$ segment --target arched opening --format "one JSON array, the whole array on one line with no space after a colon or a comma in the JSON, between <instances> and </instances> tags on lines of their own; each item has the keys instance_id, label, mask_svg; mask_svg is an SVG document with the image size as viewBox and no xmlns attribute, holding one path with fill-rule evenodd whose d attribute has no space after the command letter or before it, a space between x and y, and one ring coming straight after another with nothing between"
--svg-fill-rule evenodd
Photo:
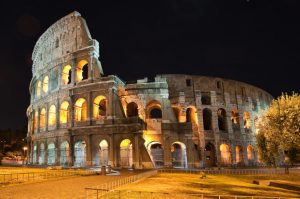
<instances>
[{"instance_id":1,"label":"arched opening","mask_svg":"<svg viewBox=\"0 0 300 199\"><path fill-rule=\"evenodd\" d=\"M49 88L49 77L47 76L45 76L43 82L43 92L46 93L48 92Z\"/></svg>"},{"instance_id":2,"label":"arched opening","mask_svg":"<svg viewBox=\"0 0 300 199\"><path fill-rule=\"evenodd\" d=\"M204 130L212 130L212 113L210 109L206 108L204 109L203 110L203 116Z\"/></svg>"},{"instance_id":3,"label":"arched opening","mask_svg":"<svg viewBox=\"0 0 300 199\"><path fill-rule=\"evenodd\" d=\"M131 103L127 104L126 111L127 109L127 117L138 117L138 107L136 103L132 102L129 102Z\"/></svg>"},{"instance_id":4,"label":"arched opening","mask_svg":"<svg viewBox=\"0 0 300 199\"><path fill-rule=\"evenodd\" d=\"M87 116L87 104L85 99L81 98L80 98L76 101L74 109L75 115L75 121L79 122L81 121L85 121Z\"/></svg>"},{"instance_id":5,"label":"arched opening","mask_svg":"<svg viewBox=\"0 0 300 199\"><path fill-rule=\"evenodd\" d=\"M163 151L162 144L158 142L151 142L148 146L148 150L153 163L156 168L163 167L164 165L164 156Z\"/></svg>"},{"instance_id":6,"label":"arched opening","mask_svg":"<svg viewBox=\"0 0 300 199\"><path fill-rule=\"evenodd\" d=\"M77 141L74 146L74 155L75 157L74 166L79 167L84 167L86 163L86 145L85 141Z\"/></svg>"},{"instance_id":7,"label":"arched opening","mask_svg":"<svg viewBox=\"0 0 300 199\"><path fill-rule=\"evenodd\" d=\"M231 115L231 119L233 130L239 130L240 128L239 119L239 115L238 111L234 109L233 111L232 109Z\"/></svg>"},{"instance_id":8,"label":"arched opening","mask_svg":"<svg viewBox=\"0 0 300 199\"><path fill-rule=\"evenodd\" d=\"M36 132L38 128L38 111L34 111L34 120L33 125L35 133Z\"/></svg>"},{"instance_id":9,"label":"arched opening","mask_svg":"<svg viewBox=\"0 0 300 199\"><path fill-rule=\"evenodd\" d=\"M250 113L248 112L244 112L244 118L243 116L244 124L244 128L249 129L251 128L251 124Z\"/></svg>"},{"instance_id":10,"label":"arched opening","mask_svg":"<svg viewBox=\"0 0 300 199\"><path fill-rule=\"evenodd\" d=\"M56 124L56 107L53 105L51 105L49 109L48 116L48 126L51 127L55 126Z\"/></svg>"},{"instance_id":11,"label":"arched opening","mask_svg":"<svg viewBox=\"0 0 300 199\"><path fill-rule=\"evenodd\" d=\"M69 122L69 102L66 101L62 102L62 103L60 107L60 122L61 124L65 124Z\"/></svg>"},{"instance_id":12,"label":"arched opening","mask_svg":"<svg viewBox=\"0 0 300 199\"><path fill-rule=\"evenodd\" d=\"M230 166L231 164L231 158L230 149L229 145L225 144L221 144L220 147L221 163L222 166Z\"/></svg>"},{"instance_id":13,"label":"arched opening","mask_svg":"<svg viewBox=\"0 0 300 199\"><path fill-rule=\"evenodd\" d=\"M45 128L46 122L46 109L44 108L42 108L40 114L40 129L41 129Z\"/></svg>"},{"instance_id":14,"label":"arched opening","mask_svg":"<svg viewBox=\"0 0 300 199\"><path fill-rule=\"evenodd\" d=\"M33 154L31 155L33 155L32 159L32 163L35 164L37 161L37 145L34 145L33 150Z\"/></svg>"},{"instance_id":15,"label":"arched opening","mask_svg":"<svg viewBox=\"0 0 300 199\"><path fill-rule=\"evenodd\" d=\"M68 65L64 66L62 73L62 81L63 85L67 85L71 83L71 73L72 75L71 65Z\"/></svg>"},{"instance_id":16,"label":"arched opening","mask_svg":"<svg viewBox=\"0 0 300 199\"><path fill-rule=\"evenodd\" d=\"M247 156L249 164L251 164L253 162L254 158L253 148L252 145L248 145L247 148Z\"/></svg>"},{"instance_id":17,"label":"arched opening","mask_svg":"<svg viewBox=\"0 0 300 199\"><path fill-rule=\"evenodd\" d=\"M39 97L41 94L41 81L38 81L37 84L37 96Z\"/></svg>"},{"instance_id":18,"label":"arched opening","mask_svg":"<svg viewBox=\"0 0 300 199\"><path fill-rule=\"evenodd\" d=\"M88 79L88 62L86 60L82 60L78 63L76 77L77 82Z\"/></svg>"},{"instance_id":19,"label":"arched opening","mask_svg":"<svg viewBox=\"0 0 300 199\"><path fill-rule=\"evenodd\" d=\"M48 152L48 165L54 165L55 163L55 147L54 143L50 143L49 145L48 143L48 150L47 148Z\"/></svg>"},{"instance_id":20,"label":"arched opening","mask_svg":"<svg viewBox=\"0 0 300 199\"><path fill-rule=\"evenodd\" d=\"M131 141L128 139L124 139L120 144L120 156L121 166L124 167L132 167L133 162L132 145Z\"/></svg>"},{"instance_id":21,"label":"arched opening","mask_svg":"<svg viewBox=\"0 0 300 199\"><path fill-rule=\"evenodd\" d=\"M105 97L103 96L97 96L94 100L93 108L94 118L95 120L100 119L104 119L102 118L106 117L107 103L107 101Z\"/></svg>"},{"instance_id":22,"label":"arched opening","mask_svg":"<svg viewBox=\"0 0 300 199\"><path fill-rule=\"evenodd\" d=\"M180 109L176 107L172 107L172 109L173 111L177 122L180 122Z\"/></svg>"},{"instance_id":23,"label":"arched opening","mask_svg":"<svg viewBox=\"0 0 300 199\"><path fill-rule=\"evenodd\" d=\"M41 164L44 164L45 152L45 146L42 142L40 145L39 156L39 160L38 162L41 166Z\"/></svg>"},{"instance_id":24,"label":"arched opening","mask_svg":"<svg viewBox=\"0 0 300 199\"><path fill-rule=\"evenodd\" d=\"M109 157L109 153L108 142L106 140L102 140L99 144L99 164L100 166L104 166L108 165Z\"/></svg>"},{"instance_id":25,"label":"arched opening","mask_svg":"<svg viewBox=\"0 0 300 199\"><path fill-rule=\"evenodd\" d=\"M226 131L227 129L226 115L226 111L225 110L221 108L222 109L218 109L217 113L218 117L218 126L220 131Z\"/></svg>"},{"instance_id":26,"label":"arched opening","mask_svg":"<svg viewBox=\"0 0 300 199\"><path fill-rule=\"evenodd\" d=\"M216 154L215 150L215 146L213 144L209 143L205 145L205 166L210 167L215 166L216 164L216 158L215 154Z\"/></svg>"},{"instance_id":27,"label":"arched opening","mask_svg":"<svg viewBox=\"0 0 300 199\"><path fill-rule=\"evenodd\" d=\"M161 106L159 102L155 100L152 100L152 101L148 103L147 108L147 118L152 119L161 119L162 117L162 113Z\"/></svg>"},{"instance_id":28,"label":"arched opening","mask_svg":"<svg viewBox=\"0 0 300 199\"><path fill-rule=\"evenodd\" d=\"M236 145L235 149L236 159L236 163L239 167L240 166L244 165L243 154L243 150L241 146L240 145Z\"/></svg>"},{"instance_id":29,"label":"arched opening","mask_svg":"<svg viewBox=\"0 0 300 199\"><path fill-rule=\"evenodd\" d=\"M68 166L68 163L70 159L69 152L70 154L69 150L70 152L69 143L67 141L63 141L65 142L61 143L60 148L60 165L64 166Z\"/></svg>"},{"instance_id":30,"label":"arched opening","mask_svg":"<svg viewBox=\"0 0 300 199\"><path fill-rule=\"evenodd\" d=\"M185 144L184 144L180 142L176 142L171 145L172 162L172 166L175 168L187 168L187 161L186 148Z\"/></svg>"},{"instance_id":31,"label":"arched opening","mask_svg":"<svg viewBox=\"0 0 300 199\"><path fill-rule=\"evenodd\" d=\"M190 107L188 109L187 107L186 114L186 122L189 122L195 124L199 123L197 122L197 120L198 122L196 110L197 109Z\"/></svg>"}]
</instances>

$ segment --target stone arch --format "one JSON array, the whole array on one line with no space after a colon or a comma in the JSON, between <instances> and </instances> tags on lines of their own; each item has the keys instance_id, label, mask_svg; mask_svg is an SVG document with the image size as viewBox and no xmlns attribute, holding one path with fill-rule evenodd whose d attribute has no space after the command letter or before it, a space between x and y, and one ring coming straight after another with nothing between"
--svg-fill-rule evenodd
<instances>
[{"instance_id":1,"label":"stone arch","mask_svg":"<svg viewBox=\"0 0 300 199\"><path fill-rule=\"evenodd\" d=\"M47 158L48 156L47 164L49 165L53 165L55 164L56 154L55 144L52 142L48 144L47 151Z\"/></svg>"},{"instance_id":2,"label":"stone arch","mask_svg":"<svg viewBox=\"0 0 300 199\"><path fill-rule=\"evenodd\" d=\"M43 88L42 88L44 93L47 93L49 89L49 77L47 76L45 76L43 80Z\"/></svg>"},{"instance_id":3,"label":"stone arch","mask_svg":"<svg viewBox=\"0 0 300 199\"><path fill-rule=\"evenodd\" d=\"M241 145L236 145L235 150L236 159L236 163L239 167L240 166L244 165L243 148Z\"/></svg>"},{"instance_id":4,"label":"stone arch","mask_svg":"<svg viewBox=\"0 0 300 199\"><path fill-rule=\"evenodd\" d=\"M249 164L253 163L254 159L254 150L252 145L251 144L247 146L247 156L248 162Z\"/></svg>"},{"instance_id":5,"label":"stone arch","mask_svg":"<svg viewBox=\"0 0 300 199\"><path fill-rule=\"evenodd\" d=\"M220 131L227 131L227 124L226 111L224 109L220 108L220 110L219 108L217 112L218 118L218 127Z\"/></svg>"},{"instance_id":6,"label":"stone arch","mask_svg":"<svg viewBox=\"0 0 300 199\"><path fill-rule=\"evenodd\" d=\"M79 122L84 121L87 119L87 103L85 99L83 98L79 98L75 103L74 112L75 112L74 116L75 114L75 121Z\"/></svg>"},{"instance_id":7,"label":"stone arch","mask_svg":"<svg viewBox=\"0 0 300 199\"><path fill-rule=\"evenodd\" d=\"M40 165L45 163L45 147L44 143L41 143L40 146L39 154L39 158L38 162Z\"/></svg>"},{"instance_id":8,"label":"stone arch","mask_svg":"<svg viewBox=\"0 0 300 199\"><path fill-rule=\"evenodd\" d=\"M208 142L205 146L205 166L210 167L215 166L216 164L216 152L214 144L213 144L209 142L209 144Z\"/></svg>"},{"instance_id":9,"label":"stone arch","mask_svg":"<svg viewBox=\"0 0 300 199\"><path fill-rule=\"evenodd\" d=\"M51 127L55 126L56 124L56 109L55 105L51 105L48 112L48 126Z\"/></svg>"},{"instance_id":10,"label":"stone arch","mask_svg":"<svg viewBox=\"0 0 300 199\"><path fill-rule=\"evenodd\" d=\"M231 119L232 127L235 131L236 128L236 130L240 129L239 116L238 110L236 109L232 109L231 114Z\"/></svg>"},{"instance_id":11,"label":"stone arch","mask_svg":"<svg viewBox=\"0 0 300 199\"><path fill-rule=\"evenodd\" d=\"M93 107L93 115L95 120L100 119L104 119L102 118L106 117L107 104L107 100L105 96L99 95L101 96L97 96L94 100Z\"/></svg>"},{"instance_id":12,"label":"stone arch","mask_svg":"<svg viewBox=\"0 0 300 199\"><path fill-rule=\"evenodd\" d=\"M220 158L221 162L220 162L222 166L227 166L231 165L231 159L230 146L227 144L221 144L220 147Z\"/></svg>"},{"instance_id":13,"label":"stone arch","mask_svg":"<svg viewBox=\"0 0 300 199\"><path fill-rule=\"evenodd\" d=\"M193 124L197 124L198 122L197 113L197 109L194 107L188 107L186 111L186 122L189 122Z\"/></svg>"},{"instance_id":14,"label":"stone arch","mask_svg":"<svg viewBox=\"0 0 300 199\"><path fill-rule=\"evenodd\" d=\"M204 108L203 111L203 118L204 130L212 130L212 113L210 109L206 108Z\"/></svg>"},{"instance_id":15,"label":"stone arch","mask_svg":"<svg viewBox=\"0 0 300 199\"><path fill-rule=\"evenodd\" d=\"M62 71L62 83L63 85L67 85L71 83L72 72L71 68L72 69L71 65L68 65L64 66L64 67Z\"/></svg>"},{"instance_id":16,"label":"stone arch","mask_svg":"<svg viewBox=\"0 0 300 199\"><path fill-rule=\"evenodd\" d=\"M68 164L70 161L70 146L68 142L69 141L65 141L61 143L60 146L60 165L63 166L68 166Z\"/></svg>"},{"instance_id":17,"label":"stone arch","mask_svg":"<svg viewBox=\"0 0 300 199\"><path fill-rule=\"evenodd\" d=\"M132 143L130 139L123 139L120 144L120 166L129 168L132 167L133 163L133 154Z\"/></svg>"},{"instance_id":18,"label":"stone arch","mask_svg":"<svg viewBox=\"0 0 300 199\"><path fill-rule=\"evenodd\" d=\"M184 143L180 142L177 141L177 142L172 143L171 147L172 161L172 166L175 168L187 168L187 162L186 145Z\"/></svg>"},{"instance_id":19,"label":"stone arch","mask_svg":"<svg viewBox=\"0 0 300 199\"><path fill-rule=\"evenodd\" d=\"M149 153L152 161L154 165L156 168L163 167L164 165L164 153L163 148L161 143L156 141L152 141L154 142L150 142L147 147Z\"/></svg>"},{"instance_id":20,"label":"stone arch","mask_svg":"<svg viewBox=\"0 0 300 199\"><path fill-rule=\"evenodd\" d=\"M174 117L175 116L177 122L180 122L180 108L173 106L172 109L174 113Z\"/></svg>"},{"instance_id":21,"label":"stone arch","mask_svg":"<svg viewBox=\"0 0 300 199\"><path fill-rule=\"evenodd\" d=\"M79 82L83 80L89 79L88 78L88 61L84 60L80 60L78 63L77 67L76 76L76 81Z\"/></svg>"},{"instance_id":22,"label":"stone arch","mask_svg":"<svg viewBox=\"0 0 300 199\"><path fill-rule=\"evenodd\" d=\"M42 108L40 112L40 129L42 129L46 127L46 109L44 108Z\"/></svg>"},{"instance_id":23,"label":"stone arch","mask_svg":"<svg viewBox=\"0 0 300 199\"><path fill-rule=\"evenodd\" d=\"M40 97L41 95L41 81L38 81L37 84L37 97Z\"/></svg>"},{"instance_id":24,"label":"stone arch","mask_svg":"<svg viewBox=\"0 0 300 199\"><path fill-rule=\"evenodd\" d=\"M153 100L149 102L146 108L147 112L147 118L152 119L161 119L162 117L162 113L161 106L160 102L156 100Z\"/></svg>"},{"instance_id":25,"label":"stone arch","mask_svg":"<svg viewBox=\"0 0 300 199\"><path fill-rule=\"evenodd\" d=\"M251 124L250 113L248 112L244 112L244 118L243 116L244 124L244 128L249 129L251 128Z\"/></svg>"},{"instance_id":26,"label":"stone arch","mask_svg":"<svg viewBox=\"0 0 300 199\"><path fill-rule=\"evenodd\" d=\"M74 147L74 158L75 156L74 166L79 167L84 167L86 164L86 142L81 140L79 140L75 142Z\"/></svg>"},{"instance_id":27,"label":"stone arch","mask_svg":"<svg viewBox=\"0 0 300 199\"><path fill-rule=\"evenodd\" d=\"M70 115L69 111L70 113L69 108L69 103L68 101L64 101L61 103L60 110L60 122L61 124L65 124L69 122L69 113Z\"/></svg>"},{"instance_id":28,"label":"stone arch","mask_svg":"<svg viewBox=\"0 0 300 199\"><path fill-rule=\"evenodd\" d=\"M135 102L132 102L128 103L126 107L126 111L127 117L138 117L139 115L138 110L138 106Z\"/></svg>"},{"instance_id":29,"label":"stone arch","mask_svg":"<svg viewBox=\"0 0 300 199\"><path fill-rule=\"evenodd\" d=\"M104 139L100 141L99 146L98 152L99 156L99 163L97 163L101 166L107 166L109 161L109 145L107 141L107 140Z\"/></svg>"}]
</instances>

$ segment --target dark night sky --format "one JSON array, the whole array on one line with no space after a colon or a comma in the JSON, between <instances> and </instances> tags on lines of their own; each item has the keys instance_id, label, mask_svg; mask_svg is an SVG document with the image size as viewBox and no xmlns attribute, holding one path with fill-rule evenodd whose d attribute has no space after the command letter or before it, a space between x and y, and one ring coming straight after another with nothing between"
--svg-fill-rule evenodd
<instances>
[{"instance_id":1,"label":"dark night sky","mask_svg":"<svg viewBox=\"0 0 300 199\"><path fill-rule=\"evenodd\" d=\"M118 2L112 0L98 1L76 0L62 0L57 4L53 1L0 1L0 45L0 80L1 98L0 129L7 128L17 129L27 124L26 115L26 109L29 104L29 93L28 88L32 76L31 69L31 55L34 45L38 38L49 26L62 17L75 10L79 11L86 20L93 38L97 39L100 44L100 58L105 74L116 74L124 80L130 80L162 73L182 73L200 75L216 76L243 81L260 87L271 93L275 97L284 92L299 91L300 80L297 69L300 65L300 0L219 0L177 0L125 1Z\"/></svg>"}]
</instances>

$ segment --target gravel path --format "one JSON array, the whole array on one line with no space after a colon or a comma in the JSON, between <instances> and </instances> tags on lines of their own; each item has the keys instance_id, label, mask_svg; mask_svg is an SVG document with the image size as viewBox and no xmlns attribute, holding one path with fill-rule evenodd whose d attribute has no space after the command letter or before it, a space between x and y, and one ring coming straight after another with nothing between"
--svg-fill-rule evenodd
<instances>
[{"instance_id":1,"label":"gravel path","mask_svg":"<svg viewBox=\"0 0 300 199\"><path fill-rule=\"evenodd\" d=\"M111 181L128 176L136 174L137 172L128 171L124 170L119 172L122 174L118 176L103 176L99 175L95 176L91 176L73 177L61 179L38 182L27 184L21 184L17 185L7 186L0 187L0 198L3 199L20 199L18 198L27 199L69 199L81 198L81 199L86 197L86 193L84 188L97 185Z\"/></svg>"}]
</instances>

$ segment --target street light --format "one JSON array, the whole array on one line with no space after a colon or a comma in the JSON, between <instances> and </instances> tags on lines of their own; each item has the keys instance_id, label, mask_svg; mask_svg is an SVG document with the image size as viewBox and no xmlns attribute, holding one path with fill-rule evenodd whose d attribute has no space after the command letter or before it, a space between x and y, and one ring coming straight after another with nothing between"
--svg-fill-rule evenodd
<instances>
[{"instance_id":1,"label":"street light","mask_svg":"<svg viewBox=\"0 0 300 199\"><path fill-rule=\"evenodd\" d=\"M24 153L24 157L23 164L25 163L25 165L27 160L27 156L26 152L28 149L27 145L26 147L25 145L23 148Z\"/></svg>"}]
</instances>

